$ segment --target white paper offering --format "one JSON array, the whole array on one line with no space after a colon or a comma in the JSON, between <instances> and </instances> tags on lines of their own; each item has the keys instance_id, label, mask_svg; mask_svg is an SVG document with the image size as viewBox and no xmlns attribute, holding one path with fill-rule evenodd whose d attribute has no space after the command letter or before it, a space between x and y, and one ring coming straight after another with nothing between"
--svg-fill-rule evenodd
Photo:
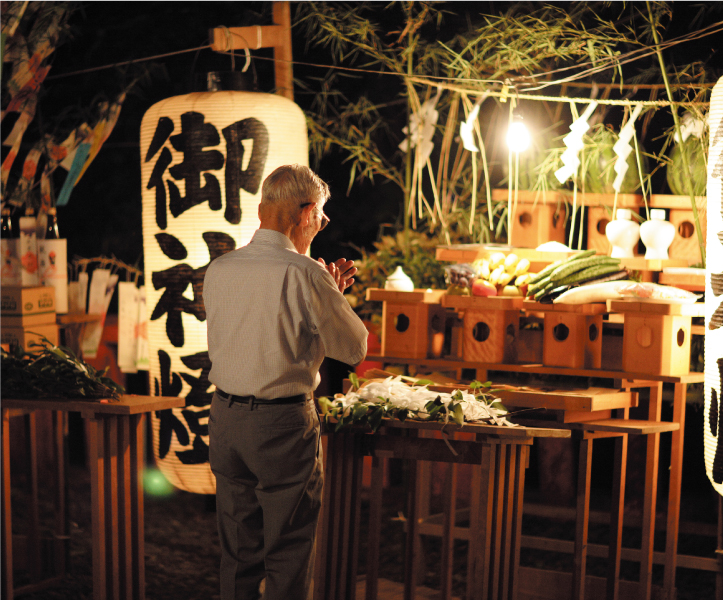
<instances>
[{"instance_id":1,"label":"white paper offering","mask_svg":"<svg viewBox=\"0 0 723 600\"><path fill-rule=\"evenodd\" d=\"M134 282L118 282L118 354L117 359L120 370L125 373L133 373L137 372L136 364L137 348L139 290Z\"/></svg>"},{"instance_id":2,"label":"white paper offering","mask_svg":"<svg viewBox=\"0 0 723 600\"><path fill-rule=\"evenodd\" d=\"M88 315L100 315L100 320L88 324L85 329L81 346L83 357L90 359L96 358L103 331L106 314L118 280L118 274L111 274L109 270L103 269L95 269L92 274L88 309Z\"/></svg>"}]
</instances>

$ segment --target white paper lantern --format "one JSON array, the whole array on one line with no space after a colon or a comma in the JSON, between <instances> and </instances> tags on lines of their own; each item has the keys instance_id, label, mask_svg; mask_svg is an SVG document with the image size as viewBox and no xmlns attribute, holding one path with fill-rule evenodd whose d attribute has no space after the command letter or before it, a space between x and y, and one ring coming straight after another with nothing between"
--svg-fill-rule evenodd
<instances>
[{"instance_id":1,"label":"white paper lantern","mask_svg":"<svg viewBox=\"0 0 723 600\"><path fill-rule=\"evenodd\" d=\"M708 118L710 141L708 163L707 192L707 232L705 310L705 373L704 394L705 398L704 425L704 448L706 473L717 491L723 495L723 437L721 417L723 398L723 130L723 78L720 78L713 90Z\"/></svg>"},{"instance_id":2,"label":"white paper lantern","mask_svg":"<svg viewBox=\"0 0 723 600\"><path fill-rule=\"evenodd\" d=\"M186 407L152 414L153 448L158 467L174 486L193 493L215 494L215 481L208 462L208 414L214 386L207 381L210 368L207 349L205 312L202 299L203 276L211 259L248 243L259 224L257 212L263 179L277 167L286 164L308 165L308 140L304 113L295 103L279 95L241 91L218 91L187 94L155 103L143 117L140 140L142 183L144 254L147 300L151 395L185 397Z\"/></svg>"}]
</instances>

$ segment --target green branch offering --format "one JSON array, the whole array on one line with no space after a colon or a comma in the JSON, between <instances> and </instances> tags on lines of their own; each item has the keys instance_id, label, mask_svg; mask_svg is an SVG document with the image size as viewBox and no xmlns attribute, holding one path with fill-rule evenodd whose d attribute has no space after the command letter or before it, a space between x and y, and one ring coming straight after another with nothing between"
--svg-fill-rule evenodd
<instances>
[{"instance_id":1,"label":"green branch offering","mask_svg":"<svg viewBox=\"0 0 723 600\"><path fill-rule=\"evenodd\" d=\"M100 372L80 359L67 347L53 345L47 338L41 336L41 343L30 342L30 351L24 351L20 346L15 346L8 352L3 349L0 355L2 386L3 398L32 399L56 399L119 400L126 390L106 375L108 368Z\"/></svg>"}]
</instances>

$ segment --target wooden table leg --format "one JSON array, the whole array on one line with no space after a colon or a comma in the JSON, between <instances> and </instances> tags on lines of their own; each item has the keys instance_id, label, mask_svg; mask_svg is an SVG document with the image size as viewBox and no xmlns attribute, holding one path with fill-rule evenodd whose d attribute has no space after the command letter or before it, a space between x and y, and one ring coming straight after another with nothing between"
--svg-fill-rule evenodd
<instances>
[{"instance_id":1,"label":"wooden table leg","mask_svg":"<svg viewBox=\"0 0 723 600\"><path fill-rule=\"evenodd\" d=\"M91 487L92 546L93 550L92 562L93 566L93 600L106 600L108 591L106 587L107 582L106 563L106 532L105 525L106 519L104 449L104 426L102 418L86 418L88 438L88 460L90 469Z\"/></svg>"},{"instance_id":2,"label":"wooden table leg","mask_svg":"<svg viewBox=\"0 0 723 600\"><path fill-rule=\"evenodd\" d=\"M440 565L441 572L440 585L440 600L450 600L452 593L452 584L455 530L457 483L458 468L456 464L448 463L446 472L442 497L443 505L443 516Z\"/></svg>"},{"instance_id":3,"label":"wooden table leg","mask_svg":"<svg viewBox=\"0 0 723 600\"><path fill-rule=\"evenodd\" d=\"M639 584L640 584L639 595L640 600L650 600L652 589L652 575L656 511L658 474L660 437L659 432L647 436L646 467L644 493L641 554ZM659 382L650 386L650 395L648 411L648 419L652 421L660 421L662 400L662 383Z\"/></svg>"},{"instance_id":4,"label":"wooden table leg","mask_svg":"<svg viewBox=\"0 0 723 600\"><path fill-rule=\"evenodd\" d=\"M359 528L360 496L362 461L359 436L352 433L336 433L328 436L327 468L326 479L330 485L325 485L321 517L320 516L318 562L316 569L314 597L318 600L353 600L355 596Z\"/></svg>"},{"instance_id":5,"label":"wooden table leg","mask_svg":"<svg viewBox=\"0 0 723 600\"><path fill-rule=\"evenodd\" d=\"M680 426L678 430L672 432L671 449L671 457L666 535L666 546L664 580L664 599L671 600L675 599L675 584L677 561L677 548L679 528L679 518L681 495L684 435L686 408L686 384L675 383L674 390L673 422L677 422Z\"/></svg>"},{"instance_id":6,"label":"wooden table leg","mask_svg":"<svg viewBox=\"0 0 723 600\"><path fill-rule=\"evenodd\" d=\"M365 596L366 600L376 600L378 593L379 555L379 548L381 537L381 527L382 511L384 467L383 459L375 456L372 459L368 537L367 546L368 550L367 557L367 571Z\"/></svg>"},{"instance_id":7,"label":"wooden table leg","mask_svg":"<svg viewBox=\"0 0 723 600\"><path fill-rule=\"evenodd\" d=\"M131 538L133 563L132 568L134 586L131 590L131 597L135 600L145 600L145 585L144 502L143 482L144 456L144 414L132 415L128 418L129 427L130 471L130 511L132 527Z\"/></svg>"},{"instance_id":8,"label":"wooden table leg","mask_svg":"<svg viewBox=\"0 0 723 600\"><path fill-rule=\"evenodd\" d=\"M143 466L142 457L142 423L141 414L118 418L118 513L118 541L120 597L124 600L142 600L145 595L144 566L142 479L141 475Z\"/></svg>"},{"instance_id":9,"label":"wooden table leg","mask_svg":"<svg viewBox=\"0 0 723 600\"><path fill-rule=\"evenodd\" d=\"M608 570L606 600L618 600L619 593L620 564L622 548L622 539L624 519L624 498L627 461L628 435L624 434L614 440L614 458L610 522L610 538L608 556ZM618 416L624 419L628 419L629 409L628 408L616 412L624 414Z\"/></svg>"},{"instance_id":10,"label":"wooden table leg","mask_svg":"<svg viewBox=\"0 0 723 600\"><path fill-rule=\"evenodd\" d=\"M592 457L592 438L584 437L580 440L577 491L576 530L574 549L574 560L572 578L572 600L582 600L585 596L586 566L589 517L590 485Z\"/></svg>"},{"instance_id":11,"label":"wooden table leg","mask_svg":"<svg viewBox=\"0 0 723 600\"><path fill-rule=\"evenodd\" d=\"M25 435L25 451L29 461L30 483L29 520L28 541L28 568L31 584L40 581L42 563L40 547L41 543L39 504L38 460L37 421L36 415L34 411L23 416Z\"/></svg>"},{"instance_id":12,"label":"wooden table leg","mask_svg":"<svg viewBox=\"0 0 723 600\"><path fill-rule=\"evenodd\" d=\"M492 534L495 465L498 446L494 444L482 442L482 453L480 465L473 468L472 483L472 492L470 502L470 538L468 554L468 567L467 600L487 599L489 591L490 557Z\"/></svg>"},{"instance_id":13,"label":"wooden table leg","mask_svg":"<svg viewBox=\"0 0 723 600\"><path fill-rule=\"evenodd\" d=\"M66 480L66 450L65 443L66 413L62 411L53 411L52 417L56 464L56 472L57 476L55 500L56 504L55 523L54 566L56 575L64 575L66 570L66 549L69 542L67 527Z\"/></svg>"},{"instance_id":14,"label":"wooden table leg","mask_svg":"<svg viewBox=\"0 0 723 600\"><path fill-rule=\"evenodd\" d=\"M12 529L11 504L11 482L10 459L10 418L8 410L2 409L2 458L3 484L2 507L3 530L1 535L2 545L2 597L8 600L12 600L14 595L13 568Z\"/></svg>"},{"instance_id":15,"label":"wooden table leg","mask_svg":"<svg viewBox=\"0 0 723 600\"><path fill-rule=\"evenodd\" d=\"M416 592L417 578L417 557L416 548L418 525L417 470L414 462L408 470L407 499L407 509L406 522L407 530L405 544L404 577L404 592L403 596L404 600L414 600ZM415 431L410 431L406 433L417 436Z\"/></svg>"},{"instance_id":16,"label":"wooden table leg","mask_svg":"<svg viewBox=\"0 0 723 600\"><path fill-rule=\"evenodd\" d=\"M529 459L529 445L516 445L516 474L517 472L514 505L513 525L514 529L512 537L513 542L512 555L510 593L509 598L516 600L517 596L521 543L522 519L523 518L525 475Z\"/></svg>"}]
</instances>

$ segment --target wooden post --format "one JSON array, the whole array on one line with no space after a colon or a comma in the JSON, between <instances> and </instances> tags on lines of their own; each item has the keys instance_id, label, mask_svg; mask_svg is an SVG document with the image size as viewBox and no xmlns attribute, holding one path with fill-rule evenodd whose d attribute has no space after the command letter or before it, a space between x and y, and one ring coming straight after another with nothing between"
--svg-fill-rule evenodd
<instances>
[{"instance_id":1,"label":"wooden post","mask_svg":"<svg viewBox=\"0 0 723 600\"><path fill-rule=\"evenodd\" d=\"M292 49L291 40L291 25L290 6L288 1L273 2L273 26L219 27L212 29L210 33L211 41L211 49L218 52L227 52L231 50L256 50L262 48L273 48L274 52L276 93L293 101Z\"/></svg>"}]
</instances>

